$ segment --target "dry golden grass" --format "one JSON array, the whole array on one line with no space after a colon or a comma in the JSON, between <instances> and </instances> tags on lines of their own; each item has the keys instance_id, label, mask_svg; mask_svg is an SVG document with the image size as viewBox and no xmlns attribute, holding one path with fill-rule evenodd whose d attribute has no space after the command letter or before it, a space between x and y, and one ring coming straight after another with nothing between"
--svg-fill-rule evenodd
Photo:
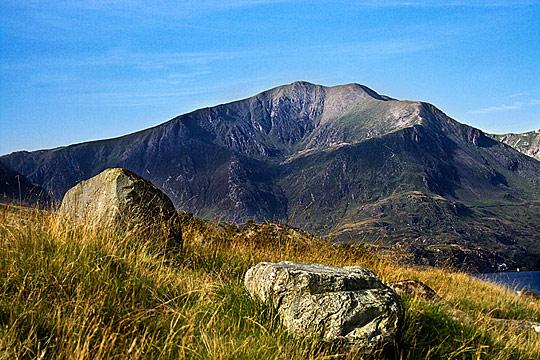
<instances>
[{"instance_id":1,"label":"dry golden grass","mask_svg":"<svg viewBox=\"0 0 540 360\"><path fill-rule=\"evenodd\" d=\"M540 335L503 322L492 322L491 317L540 321L540 302L529 296L519 296L510 290L475 279L465 274L441 269L421 269L403 266L384 258L361 246L336 247L302 232L275 225L250 225L239 229L233 226L208 224L188 216L184 217L184 248L182 252L161 248L159 239L138 239L115 231L101 232L67 226L55 214L28 209L0 207L0 359L22 358L101 359L107 358L290 359L353 357L341 349L314 339L298 339L286 333L273 311L248 297L243 287L243 273L258 261L278 261L283 260L313 262L340 266L357 265L369 268L387 282L403 279L418 279L432 287L457 310L467 312L467 317L455 316L449 307L412 297L404 298L405 318L402 335L396 349L396 359L536 359L540 353Z\"/></svg>"}]
</instances>

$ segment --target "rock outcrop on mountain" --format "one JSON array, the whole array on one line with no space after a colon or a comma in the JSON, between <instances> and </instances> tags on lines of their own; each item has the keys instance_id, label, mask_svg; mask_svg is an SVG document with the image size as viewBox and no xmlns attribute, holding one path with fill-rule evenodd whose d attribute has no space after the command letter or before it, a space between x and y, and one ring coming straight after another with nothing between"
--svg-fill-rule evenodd
<instances>
[{"instance_id":1,"label":"rock outcrop on mountain","mask_svg":"<svg viewBox=\"0 0 540 360\"><path fill-rule=\"evenodd\" d=\"M495 139L504 143L516 149L521 152L538 160L540 160L540 129L537 130L523 133L519 133L515 134L514 133L495 135L490 135Z\"/></svg>"},{"instance_id":2,"label":"rock outcrop on mountain","mask_svg":"<svg viewBox=\"0 0 540 360\"><path fill-rule=\"evenodd\" d=\"M57 201L73 185L110 167L126 168L149 180L168 195L178 209L193 212L200 216L238 222L249 220L282 222L330 236L338 242L371 241L387 244L413 244L419 248L443 244L456 244L472 253L486 249L498 259L500 254L523 267L540 268L540 211L540 162L492 138L481 131L453 120L432 105L421 102L396 100L357 84L326 87L305 82L296 82L266 91L250 98L199 110L180 116L158 126L118 138L84 143L48 150L15 153L1 157L3 162L52 194Z\"/></svg>"}]
</instances>

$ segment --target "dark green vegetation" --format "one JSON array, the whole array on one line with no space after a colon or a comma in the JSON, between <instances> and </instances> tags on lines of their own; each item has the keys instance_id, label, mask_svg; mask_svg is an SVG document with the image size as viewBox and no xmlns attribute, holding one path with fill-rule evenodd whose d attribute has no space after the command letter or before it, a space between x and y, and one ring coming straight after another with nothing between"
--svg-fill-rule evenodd
<instances>
[{"instance_id":1,"label":"dark green vegetation","mask_svg":"<svg viewBox=\"0 0 540 360\"><path fill-rule=\"evenodd\" d=\"M19 208L0 207L0 358L81 359L126 358L263 359L319 359L355 357L342 348L312 339L296 339L284 330L272 310L251 299L243 288L243 275L249 267L261 261L289 260L342 266L357 265L371 269L386 282L404 279L418 279L425 282L456 308L469 313L469 318L458 318L446 308L417 297L403 297L405 313L402 336L396 343L395 356L402 359L533 359L540 351L540 335L505 322L493 323L491 317L540 321L540 302L529 296L518 296L513 292L463 274L440 269L421 269L400 265L398 258L391 261L379 258L377 253L360 245L336 246L301 231L273 224L213 225L189 216L183 217L184 249L182 253L158 248L161 239L141 239L113 231L102 233L67 226L54 214Z\"/></svg>"},{"instance_id":2,"label":"dark green vegetation","mask_svg":"<svg viewBox=\"0 0 540 360\"><path fill-rule=\"evenodd\" d=\"M195 212L198 216L241 223L250 219L286 223L325 235L334 235L338 241L374 241L387 245L399 243L413 246L421 262L438 263L430 260L434 245L468 254L460 257L468 269L490 271L503 262L512 267L540 269L540 222L533 219L538 218L540 193L540 162L521 153L487 136L480 130L458 123L430 104L390 99L358 84L328 87L299 82L266 91L251 98L200 110L177 117L159 126L119 138L33 152L19 152L4 156L0 160L48 191L56 201L73 185L110 167L124 167L148 179L169 196L178 209Z\"/></svg>"},{"instance_id":3,"label":"dark green vegetation","mask_svg":"<svg viewBox=\"0 0 540 360\"><path fill-rule=\"evenodd\" d=\"M529 264L533 268L540 268L540 243L538 237L540 213L540 202L472 201L466 205L460 202L449 200L441 196L412 191L400 193L393 196L359 206L353 217L344 217L331 235L334 240L342 243L353 242L360 237L363 241L383 245L387 244L388 239L394 239L394 249L411 254L413 263L440 266L449 266L471 271L487 271L504 262L509 268L519 267L523 264Z\"/></svg>"}]
</instances>

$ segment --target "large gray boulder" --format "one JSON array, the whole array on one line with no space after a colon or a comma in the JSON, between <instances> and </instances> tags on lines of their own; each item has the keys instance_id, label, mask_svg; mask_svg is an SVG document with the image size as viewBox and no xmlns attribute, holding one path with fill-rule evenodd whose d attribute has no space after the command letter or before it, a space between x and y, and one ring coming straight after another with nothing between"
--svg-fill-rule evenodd
<instances>
[{"instance_id":1,"label":"large gray boulder","mask_svg":"<svg viewBox=\"0 0 540 360\"><path fill-rule=\"evenodd\" d=\"M370 271L359 267L348 267L342 268L313 264L282 262L278 263L260 263L248 270L245 275L245 285L250 295L272 306L277 310L282 322L290 332L303 336L319 337L331 341L340 341L357 349L366 354L375 352L394 342L401 320L402 315L399 298L395 292L384 284Z\"/></svg>"},{"instance_id":2,"label":"large gray boulder","mask_svg":"<svg viewBox=\"0 0 540 360\"><path fill-rule=\"evenodd\" d=\"M76 185L65 194L59 211L67 219L76 224L91 228L112 229L132 232L140 236L165 240L179 245L183 244L179 217L171 200L161 191L148 181L125 169L119 168L110 168L95 176Z\"/></svg>"}]
</instances>

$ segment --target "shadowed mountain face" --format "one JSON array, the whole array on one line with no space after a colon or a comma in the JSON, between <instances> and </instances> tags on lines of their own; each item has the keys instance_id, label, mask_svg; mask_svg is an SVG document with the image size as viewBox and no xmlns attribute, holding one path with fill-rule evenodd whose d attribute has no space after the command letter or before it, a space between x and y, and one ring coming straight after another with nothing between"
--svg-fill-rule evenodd
<instances>
[{"instance_id":1,"label":"shadowed mountain face","mask_svg":"<svg viewBox=\"0 0 540 360\"><path fill-rule=\"evenodd\" d=\"M34 205L38 204L45 206L51 201L44 189L31 183L26 177L13 170L0 162L0 203L10 203L30 205Z\"/></svg>"},{"instance_id":2,"label":"shadowed mountain face","mask_svg":"<svg viewBox=\"0 0 540 360\"><path fill-rule=\"evenodd\" d=\"M443 243L482 247L497 252L505 252L522 261L524 254L540 254L540 225L529 219L539 215L540 163L489 137L479 130L454 121L432 105L420 102L400 101L384 96L358 84L325 87L304 82L297 82L269 90L247 99L203 109L177 117L159 126L119 138L80 144L49 150L15 153L1 157L2 161L51 193L58 201L72 185L110 167L124 167L148 179L170 196L178 209L194 212L204 217L243 222L249 219L280 221L331 236L337 241L379 241L383 243L413 243L426 247ZM540 267L540 263L527 261L529 267Z\"/></svg>"},{"instance_id":3,"label":"shadowed mountain face","mask_svg":"<svg viewBox=\"0 0 540 360\"><path fill-rule=\"evenodd\" d=\"M523 153L540 161L540 128L539 130L522 133L514 134L490 135L495 139L509 145Z\"/></svg>"}]
</instances>

